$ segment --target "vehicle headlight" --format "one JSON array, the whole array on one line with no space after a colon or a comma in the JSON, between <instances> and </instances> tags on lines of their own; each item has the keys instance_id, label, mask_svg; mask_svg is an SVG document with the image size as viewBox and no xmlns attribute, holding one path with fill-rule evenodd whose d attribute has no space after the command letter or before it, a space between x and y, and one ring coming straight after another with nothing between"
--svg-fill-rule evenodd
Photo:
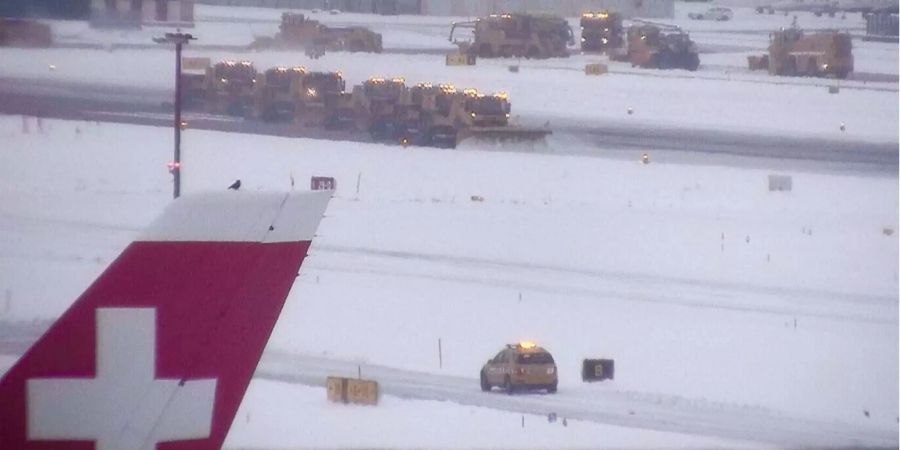
<instances>
[{"instance_id":1,"label":"vehicle headlight","mask_svg":"<svg viewBox=\"0 0 900 450\"><path fill-rule=\"evenodd\" d=\"M555 373L555 368L552 367L547 369L547 374L551 374L551 375Z\"/></svg>"},{"instance_id":2,"label":"vehicle headlight","mask_svg":"<svg viewBox=\"0 0 900 450\"><path fill-rule=\"evenodd\" d=\"M476 113L475 112L471 112L470 114L472 118L475 118L476 117Z\"/></svg>"},{"instance_id":3,"label":"vehicle headlight","mask_svg":"<svg viewBox=\"0 0 900 450\"><path fill-rule=\"evenodd\" d=\"M228 82L229 81L225 78L220 78L220 82L223 83L227 84Z\"/></svg>"}]
</instances>

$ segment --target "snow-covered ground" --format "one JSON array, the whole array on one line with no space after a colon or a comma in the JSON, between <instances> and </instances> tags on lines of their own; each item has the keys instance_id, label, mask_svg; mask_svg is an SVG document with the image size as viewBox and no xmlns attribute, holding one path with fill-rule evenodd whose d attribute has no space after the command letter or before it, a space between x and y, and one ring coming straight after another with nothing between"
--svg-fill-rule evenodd
<instances>
[{"instance_id":1,"label":"snow-covered ground","mask_svg":"<svg viewBox=\"0 0 900 450\"><path fill-rule=\"evenodd\" d=\"M516 414L482 407L462 406L450 402L406 400L391 396L381 396L377 407L336 404L326 401L326 389L264 380L253 380L222 448L229 449L268 449L425 448L460 449L489 448L541 449L546 448L702 448L706 449L727 448L760 449L768 447L758 444L598 424L559 417L554 421L534 414ZM0 376L15 363L16 357L0 354Z\"/></svg>"},{"instance_id":2,"label":"snow-covered ground","mask_svg":"<svg viewBox=\"0 0 900 450\"><path fill-rule=\"evenodd\" d=\"M251 385L224 446L237 449L265 448L271 449L392 448L432 448L455 449L500 448L535 449L559 448L763 448L747 442L732 442L671 433L631 429L572 420L563 425L561 416L556 422L549 422L546 416L514 414L480 407L462 406L447 402L407 400L389 396L381 397L378 407L366 407L328 403L323 389L255 379Z\"/></svg>"},{"instance_id":3,"label":"snow-covered ground","mask_svg":"<svg viewBox=\"0 0 900 450\"><path fill-rule=\"evenodd\" d=\"M572 420L566 428L541 416L506 412L468 405L385 396L377 409L328 404L323 389L255 379L227 442L233 448L344 448L747 447L753 444L653 430L696 431L700 427L678 426L677 419L712 417L736 430L779 421L809 436L829 423L879 443L898 430L898 182L896 176L866 176L766 170L765 159L749 167L667 163L651 151L651 164L640 165L638 152L618 151L610 158L531 154L468 142L455 151L217 133L187 129L183 139L185 191L219 190L240 177L245 189L303 189L310 175L336 176L339 189L269 344L269 354L386 368L458 380L466 396L478 396L477 371L504 343L533 338L552 351L560 367L560 403L623 415L632 428ZM677 3L676 19L703 48L701 71L648 71L613 62L609 76L585 77L582 67L598 58L582 55L543 61L518 61L520 73L508 72L509 60L481 60L476 67L445 67L441 54L328 54L315 61L298 52L235 52L189 47L186 55L250 59L260 68L302 64L313 70L342 70L350 85L374 75L405 76L409 83L429 81L510 93L514 118L555 122L614 123L898 143L897 45L854 41L856 70L867 77L840 82L841 93L830 96L825 88L838 81L774 77L745 71L746 55L763 52L769 31L791 24L792 16L758 15L748 8L735 8L735 20L725 23L689 21L686 14L709 6ZM164 166L171 156L170 129L0 116L0 322L56 318L171 199L171 179ZM171 50L0 49L0 76L172 89ZM331 25L366 25L384 34L385 47L444 51L452 18L319 13L315 17ZM281 10L198 6L197 43L239 46L275 33ZM56 39L67 44L145 43L165 30L97 31L77 22L54 22ZM616 381L585 386L579 378L579 362L588 356L616 359ZM864 24L858 15L827 19L800 12L797 22L806 29L838 28L861 34ZM792 175L792 192L767 192L769 174ZM752 439L785 447L784 442L763 431ZM654 407L677 420L661 428ZM443 362L438 365L437 341L442 342ZM13 360L0 356L0 371Z\"/></svg>"},{"instance_id":4,"label":"snow-covered ground","mask_svg":"<svg viewBox=\"0 0 900 450\"><path fill-rule=\"evenodd\" d=\"M301 187L312 174L336 176L339 188L270 343L269 350L471 378L475 392L479 366L506 343L529 338L551 349L560 367L560 394L598 402L612 393L653 403L676 401L677 408L742 410L836 422L862 430L896 431L898 402L898 194L897 179L793 172L793 192L767 192L767 170L638 162L637 154L630 160L511 153L475 145L454 151L189 131L184 134L184 190L222 189L239 177L245 189L289 189L292 176ZM21 117L3 117L0 126L0 276L0 321L56 317L170 200L170 178L164 167L170 155L170 129L44 120L42 133L31 118L25 134ZM312 424L343 420L342 407L324 404L324 391L256 383L241 412L252 419L234 432L234 445L251 446L256 436L282 433L293 416L324 414ZM471 446L506 446L479 432L482 423L458 418L470 414L495 426L519 426L520 415L386 398L387 422L415 427L421 414L470 426ZM613 357L617 367L615 382L584 386L577 375L581 358ZM436 432L412 436L410 441L347 441L347 445L448 447ZM540 433L553 436L552 447L590 445L556 424ZM328 437L301 435L283 446L316 447ZM284 423L253 419L266 413L260 405L276 403ZM609 444L643 443L648 434L624 432ZM314 412L290 412L291 403L264 399L291 395ZM350 423L370 419L367 409L346 413ZM619 432L584 424L585 432L613 436ZM442 340L443 364L437 362L437 339ZM687 439L687 446L708 445ZM409 415L417 420L389 420Z\"/></svg>"}]
</instances>

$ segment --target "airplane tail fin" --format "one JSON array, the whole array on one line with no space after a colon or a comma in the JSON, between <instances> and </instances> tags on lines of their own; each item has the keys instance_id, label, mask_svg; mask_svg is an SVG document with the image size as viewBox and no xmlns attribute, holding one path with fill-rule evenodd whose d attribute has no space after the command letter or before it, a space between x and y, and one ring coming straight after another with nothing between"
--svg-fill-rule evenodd
<instances>
[{"instance_id":1,"label":"airplane tail fin","mask_svg":"<svg viewBox=\"0 0 900 450\"><path fill-rule=\"evenodd\" d=\"M0 380L0 449L84 449L93 447L98 450L220 449L267 341L305 257L332 191L280 194L230 191L182 197L176 201L133 243L102 274Z\"/></svg>"}]
</instances>

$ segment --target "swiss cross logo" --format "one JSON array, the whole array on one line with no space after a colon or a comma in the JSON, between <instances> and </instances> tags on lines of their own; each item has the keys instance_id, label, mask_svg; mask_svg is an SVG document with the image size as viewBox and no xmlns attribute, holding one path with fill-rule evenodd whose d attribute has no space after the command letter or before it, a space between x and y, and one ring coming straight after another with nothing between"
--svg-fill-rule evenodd
<instances>
[{"instance_id":1,"label":"swiss cross logo","mask_svg":"<svg viewBox=\"0 0 900 450\"><path fill-rule=\"evenodd\" d=\"M210 433L217 379L184 380L155 378L156 342L156 308L97 308L96 313L96 378L33 378L27 380L27 439L32 440L82 440L95 441L95 450L154 450L159 442L208 438Z\"/></svg>"}]
</instances>

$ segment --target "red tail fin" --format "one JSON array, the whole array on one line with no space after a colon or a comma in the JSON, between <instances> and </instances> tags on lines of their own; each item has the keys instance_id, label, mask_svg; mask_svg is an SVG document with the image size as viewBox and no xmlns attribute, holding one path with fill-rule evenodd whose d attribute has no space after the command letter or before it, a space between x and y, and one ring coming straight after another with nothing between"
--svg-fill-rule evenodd
<instances>
[{"instance_id":1,"label":"red tail fin","mask_svg":"<svg viewBox=\"0 0 900 450\"><path fill-rule=\"evenodd\" d=\"M131 244L0 381L0 449L21 450L56 449L134 450L219 449L226 435L330 197L331 191L287 195L229 192L180 198L151 226L142 238Z\"/></svg>"}]
</instances>

